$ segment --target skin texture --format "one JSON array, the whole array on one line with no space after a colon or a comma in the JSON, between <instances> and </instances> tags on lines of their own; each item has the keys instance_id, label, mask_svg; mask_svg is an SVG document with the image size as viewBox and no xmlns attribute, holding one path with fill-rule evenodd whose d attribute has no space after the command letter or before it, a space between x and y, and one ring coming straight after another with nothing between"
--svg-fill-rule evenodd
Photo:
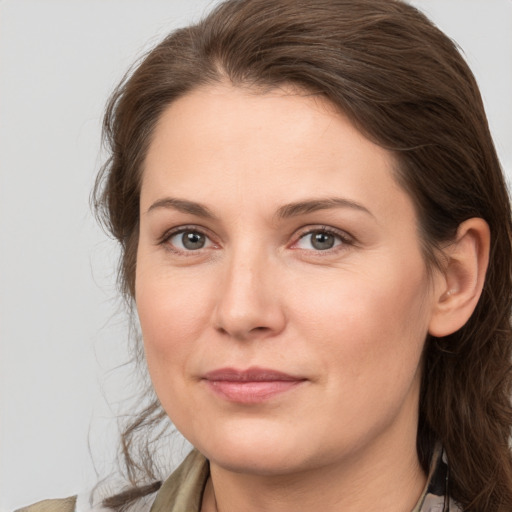
<instances>
[{"instance_id":1,"label":"skin texture","mask_svg":"<svg viewBox=\"0 0 512 512\"><path fill-rule=\"evenodd\" d=\"M469 314L478 299L481 263L474 263L482 252L479 234L486 229L476 222L459 232L472 272L455 259L446 259L445 273L429 275L421 251L414 204L393 177L394 156L365 138L324 100L289 89L263 93L221 85L201 88L172 103L159 120L145 163L141 193L141 221L136 276L136 299L149 371L159 399L176 427L211 461L211 475L203 503L203 511L277 510L411 511L426 482L415 452L421 356L425 338L432 325L441 335L467 319L465 312L454 322L452 301L473 285L473 298L465 302ZM250 403L235 402L214 391L204 375L221 368L244 370L255 367L276 370L298 379L297 386ZM203 248L183 246L183 230L192 237L203 237ZM332 248L319 250L312 236L321 236ZM318 200L338 200L320 208ZM315 201L309 208L295 204Z\"/></svg>"}]
</instances>

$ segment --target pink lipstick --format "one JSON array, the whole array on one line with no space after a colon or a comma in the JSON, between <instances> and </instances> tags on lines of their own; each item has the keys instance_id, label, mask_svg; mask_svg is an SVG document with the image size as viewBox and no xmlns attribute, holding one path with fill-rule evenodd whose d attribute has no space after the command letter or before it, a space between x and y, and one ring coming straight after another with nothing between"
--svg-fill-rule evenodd
<instances>
[{"instance_id":1,"label":"pink lipstick","mask_svg":"<svg viewBox=\"0 0 512 512\"><path fill-rule=\"evenodd\" d=\"M306 379L289 375L284 373L269 369L254 367L246 370L239 370L232 368L224 368L212 371L204 375L203 379L212 391L223 398L233 402L248 404L254 404L264 402L277 395L293 389L298 385L306 381Z\"/></svg>"}]
</instances>

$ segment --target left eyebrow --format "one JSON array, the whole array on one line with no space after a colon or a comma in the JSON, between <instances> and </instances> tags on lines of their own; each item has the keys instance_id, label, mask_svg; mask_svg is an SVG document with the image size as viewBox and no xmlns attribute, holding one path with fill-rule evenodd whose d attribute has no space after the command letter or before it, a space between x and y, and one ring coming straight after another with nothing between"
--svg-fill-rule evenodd
<instances>
[{"instance_id":1,"label":"left eyebrow","mask_svg":"<svg viewBox=\"0 0 512 512\"><path fill-rule=\"evenodd\" d=\"M373 217L375 216L364 206L356 202L344 198L332 197L331 198L306 200L292 203L283 206L278 209L276 213L276 217L283 219L306 214L322 210L337 208L345 208L354 209L365 213Z\"/></svg>"},{"instance_id":2,"label":"left eyebrow","mask_svg":"<svg viewBox=\"0 0 512 512\"><path fill-rule=\"evenodd\" d=\"M215 219L214 215L206 206L196 202L175 198L167 197L156 201L149 207L146 213L148 213L156 209L162 208L167 209L173 209L185 213L191 214L200 217L211 219Z\"/></svg>"}]
</instances>

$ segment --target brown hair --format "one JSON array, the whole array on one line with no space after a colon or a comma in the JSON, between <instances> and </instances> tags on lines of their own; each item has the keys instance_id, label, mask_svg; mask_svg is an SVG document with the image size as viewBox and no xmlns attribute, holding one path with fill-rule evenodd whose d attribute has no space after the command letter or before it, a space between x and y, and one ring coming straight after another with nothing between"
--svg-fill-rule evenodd
<instances>
[{"instance_id":1,"label":"brown hair","mask_svg":"<svg viewBox=\"0 0 512 512\"><path fill-rule=\"evenodd\" d=\"M398 180L415 201L427 262L435 264L434 249L442 242L452 239L460 223L474 216L486 219L491 231L490 263L482 296L473 315L462 329L442 339L428 338L425 345L417 451L422 464L426 469L435 440L442 441L450 462L450 493L466 509L483 512L512 510L512 462L509 444L512 423L511 394L511 313L512 271L510 203L475 79L454 43L413 7L397 0L227 0L198 24L173 32L145 57L133 73L126 76L108 103L103 130L112 155L98 178L95 194L97 210L122 248L120 283L124 293L133 299L139 215L139 191L145 156L156 121L170 103L199 86L228 80L236 86L270 88L290 83L326 98L341 110L371 140L393 152L398 163ZM142 484L142 473L151 474L149 466L137 465L131 451L134 432L160 423L165 417L156 402L145 409L125 431L121 440L129 477L134 485ZM138 492L105 501L106 506L121 507L127 504ZM144 432L148 458L149 434Z\"/></svg>"}]
</instances>

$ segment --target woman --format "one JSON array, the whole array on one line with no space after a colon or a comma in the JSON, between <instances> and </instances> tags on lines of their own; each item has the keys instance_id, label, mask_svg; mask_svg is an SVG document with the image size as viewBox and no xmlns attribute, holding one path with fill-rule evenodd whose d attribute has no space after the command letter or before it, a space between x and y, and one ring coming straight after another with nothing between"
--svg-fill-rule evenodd
<instances>
[{"instance_id":1,"label":"woman","mask_svg":"<svg viewBox=\"0 0 512 512\"><path fill-rule=\"evenodd\" d=\"M220 5L203 22L171 34L121 84L108 106L104 129L113 154L97 184L97 208L123 249L120 276L123 291L137 308L149 372L158 400L148 406L123 435L123 451L132 488L102 500L104 508L197 511L267 510L506 511L512 510L512 461L508 445L512 423L510 365L511 226L509 201L476 83L453 43L410 5L391 0L230 0ZM134 432L166 421L168 417L196 449L164 483L154 481L151 464L137 464L132 454ZM46 504L73 511L74 499ZM153 439L143 430L148 450Z\"/></svg>"}]
</instances>

